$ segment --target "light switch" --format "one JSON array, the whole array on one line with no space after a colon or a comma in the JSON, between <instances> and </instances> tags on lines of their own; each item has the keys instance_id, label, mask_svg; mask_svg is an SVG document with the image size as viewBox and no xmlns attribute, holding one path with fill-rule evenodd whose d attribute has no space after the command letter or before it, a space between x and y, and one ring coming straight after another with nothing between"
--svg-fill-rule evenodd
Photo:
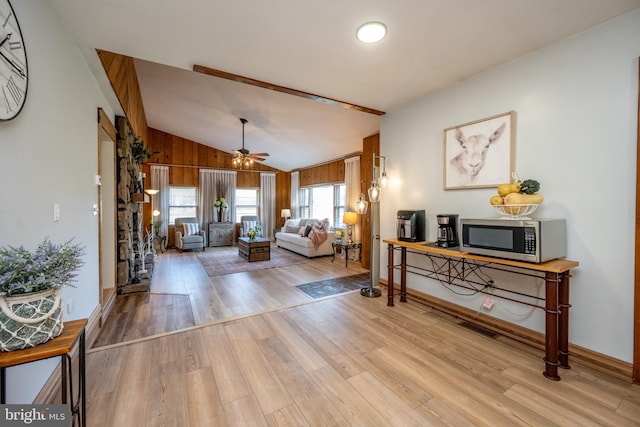
<instances>
[{"instance_id":1,"label":"light switch","mask_svg":"<svg viewBox=\"0 0 640 427\"><path fill-rule=\"evenodd\" d=\"M93 204L93 216L97 216L98 214L98 204Z\"/></svg>"},{"instance_id":2,"label":"light switch","mask_svg":"<svg viewBox=\"0 0 640 427\"><path fill-rule=\"evenodd\" d=\"M53 210L53 218L54 222L58 222L60 219L60 206L58 203L54 203Z\"/></svg>"}]
</instances>

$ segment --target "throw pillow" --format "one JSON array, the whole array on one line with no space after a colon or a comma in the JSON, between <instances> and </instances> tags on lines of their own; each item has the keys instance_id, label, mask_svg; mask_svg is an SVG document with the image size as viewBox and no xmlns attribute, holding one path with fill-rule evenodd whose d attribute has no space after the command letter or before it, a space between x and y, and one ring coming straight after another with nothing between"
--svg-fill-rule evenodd
<instances>
[{"instance_id":1,"label":"throw pillow","mask_svg":"<svg viewBox=\"0 0 640 427\"><path fill-rule=\"evenodd\" d=\"M243 221L243 228L245 236L246 234L249 230L249 229L253 228L257 225L257 221Z\"/></svg>"},{"instance_id":2,"label":"throw pillow","mask_svg":"<svg viewBox=\"0 0 640 427\"><path fill-rule=\"evenodd\" d=\"M187 236L198 234L199 230L199 225L196 223L183 223L183 227L184 235Z\"/></svg>"},{"instance_id":3,"label":"throw pillow","mask_svg":"<svg viewBox=\"0 0 640 427\"><path fill-rule=\"evenodd\" d=\"M310 224L305 227L304 236L304 237L308 237L314 225Z\"/></svg>"},{"instance_id":4,"label":"throw pillow","mask_svg":"<svg viewBox=\"0 0 640 427\"><path fill-rule=\"evenodd\" d=\"M302 227L296 226L294 226L286 225L284 231L287 233L294 233L298 234L301 228Z\"/></svg>"}]
</instances>

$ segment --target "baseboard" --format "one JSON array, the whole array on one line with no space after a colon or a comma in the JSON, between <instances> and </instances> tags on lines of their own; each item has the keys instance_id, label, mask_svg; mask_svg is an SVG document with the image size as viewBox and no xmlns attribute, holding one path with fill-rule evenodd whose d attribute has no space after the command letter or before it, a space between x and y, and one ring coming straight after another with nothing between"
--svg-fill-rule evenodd
<instances>
[{"instance_id":1,"label":"baseboard","mask_svg":"<svg viewBox=\"0 0 640 427\"><path fill-rule=\"evenodd\" d=\"M60 391L61 387L61 372L60 363L58 363L49 378L46 382L41 390L35 398L33 402L35 404L40 404L59 403L61 399ZM86 350L89 349L97 337L100 328L101 308L99 304L94 310L89 318L85 327L85 346ZM72 359L77 356L77 346L72 352ZM74 368L78 363L74 361Z\"/></svg>"},{"instance_id":2,"label":"baseboard","mask_svg":"<svg viewBox=\"0 0 640 427\"><path fill-rule=\"evenodd\" d=\"M102 307L103 307L101 312L100 327L104 325L107 320L109 315L115 304L117 293L118 292L114 290L110 295L107 300L103 303Z\"/></svg>"},{"instance_id":3,"label":"baseboard","mask_svg":"<svg viewBox=\"0 0 640 427\"><path fill-rule=\"evenodd\" d=\"M544 351L545 339L544 334L511 323L458 305L413 289L407 289L407 298L466 321ZM570 343L569 349L571 357L570 361L575 362L611 376L627 381L632 382L633 365L615 358ZM386 288L388 282L384 279L380 279L380 284ZM394 285L394 289L399 292L399 286Z\"/></svg>"}]
</instances>

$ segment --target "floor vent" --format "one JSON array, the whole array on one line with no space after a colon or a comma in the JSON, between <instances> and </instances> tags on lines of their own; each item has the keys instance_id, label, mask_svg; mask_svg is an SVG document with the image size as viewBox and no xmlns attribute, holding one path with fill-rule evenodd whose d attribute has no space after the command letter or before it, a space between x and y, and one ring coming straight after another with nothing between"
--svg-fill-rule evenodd
<instances>
[{"instance_id":1,"label":"floor vent","mask_svg":"<svg viewBox=\"0 0 640 427\"><path fill-rule=\"evenodd\" d=\"M459 323L459 325L473 331L481 334L490 338L494 338L498 336L499 334L489 330L473 324L465 321Z\"/></svg>"}]
</instances>

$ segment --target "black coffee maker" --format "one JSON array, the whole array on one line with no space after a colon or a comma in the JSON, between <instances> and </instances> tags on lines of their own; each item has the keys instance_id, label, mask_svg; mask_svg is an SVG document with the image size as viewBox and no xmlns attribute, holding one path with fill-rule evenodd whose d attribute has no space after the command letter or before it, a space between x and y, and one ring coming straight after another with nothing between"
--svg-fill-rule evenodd
<instances>
[{"instance_id":1,"label":"black coffee maker","mask_svg":"<svg viewBox=\"0 0 640 427\"><path fill-rule=\"evenodd\" d=\"M419 241L425 241L425 210L412 211L406 210L401 210L397 212L397 240L414 242Z\"/></svg>"},{"instance_id":2,"label":"black coffee maker","mask_svg":"<svg viewBox=\"0 0 640 427\"><path fill-rule=\"evenodd\" d=\"M458 215L448 214L441 214L437 216L438 229L437 232L437 240L436 245L439 247L443 247L447 248L459 246L458 234L457 229Z\"/></svg>"}]
</instances>

